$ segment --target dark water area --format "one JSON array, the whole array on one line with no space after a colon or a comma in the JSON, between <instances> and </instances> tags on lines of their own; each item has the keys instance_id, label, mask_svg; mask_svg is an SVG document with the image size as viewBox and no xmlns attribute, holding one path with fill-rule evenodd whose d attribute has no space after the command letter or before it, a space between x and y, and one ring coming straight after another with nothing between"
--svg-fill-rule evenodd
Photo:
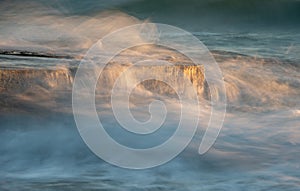
<instances>
[{"instance_id":1,"label":"dark water area","mask_svg":"<svg viewBox=\"0 0 300 191\"><path fill-rule=\"evenodd\" d=\"M49 2L41 0L36 2L40 2L51 7L65 11L66 14L74 15L79 14L83 15L96 13L103 10L116 9L126 12L134 16L138 16L146 18L164 18L177 20L189 18L190 19L197 19L199 24L204 20L219 21L218 24L236 24L241 23L252 25L258 24L275 25L279 27L292 26L299 26L299 14L300 4L298 0L251 0L246 2L235 0L188 0L184 1L178 0L163 0L159 1L143 0L115 0L107 2L103 1L95 2L91 0L83 1L74 1L70 0L58 1L53 1Z\"/></svg>"}]
</instances>

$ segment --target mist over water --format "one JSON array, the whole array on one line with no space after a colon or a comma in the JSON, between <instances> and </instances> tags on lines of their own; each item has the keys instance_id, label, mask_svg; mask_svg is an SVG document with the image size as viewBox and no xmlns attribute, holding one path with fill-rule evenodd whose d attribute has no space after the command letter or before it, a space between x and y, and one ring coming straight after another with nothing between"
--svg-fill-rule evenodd
<instances>
[{"instance_id":1,"label":"mist over water","mask_svg":"<svg viewBox=\"0 0 300 191\"><path fill-rule=\"evenodd\" d=\"M232 0L206 1L116 1L97 3L93 1L48 1L0 1L0 8L0 113L0 190L72 190L76 189L131 190L262 190L298 190L300 183L299 165L300 123L300 81L299 0L285 1L281 0L240 2ZM201 156L196 153L208 123L211 110L208 93L219 93L208 88L202 71L191 66L184 69L185 74L193 81L200 99L200 114L192 113L196 106L190 105L191 110L190 117L199 116L200 121L196 135L184 152L167 164L156 168L139 171L126 170L108 164L97 157L90 151L79 135L72 115L71 94L75 73L81 59L92 45L107 34L128 25L152 22L150 21L167 23L182 27L191 32L208 46L223 72L227 98L227 112L223 128L214 146L206 154ZM139 121L149 120L149 103L156 99L164 101L168 112L166 120L161 129L148 137L131 134L120 126L113 115L110 103L110 90L118 75L140 58L156 58L176 64L187 64L191 61L178 52L161 47L151 46L133 47L121 53L112 60L97 84L96 95L97 112L107 132L119 143L136 148L146 148L160 144L170 137L177 127L180 110L178 98L166 84L149 81L139 85L133 92L130 101L131 112ZM179 72L177 68L150 69L146 67L141 72L149 71L163 75L164 70ZM139 31L129 35L137 41L142 41ZM169 35L178 38L175 33Z\"/></svg>"}]
</instances>

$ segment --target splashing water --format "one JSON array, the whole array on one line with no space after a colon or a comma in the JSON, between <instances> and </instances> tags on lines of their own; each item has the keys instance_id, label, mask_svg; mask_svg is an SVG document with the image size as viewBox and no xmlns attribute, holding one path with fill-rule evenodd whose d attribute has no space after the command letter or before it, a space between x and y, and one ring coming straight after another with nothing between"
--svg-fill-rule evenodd
<instances>
[{"instance_id":1,"label":"splashing water","mask_svg":"<svg viewBox=\"0 0 300 191\"><path fill-rule=\"evenodd\" d=\"M58 9L46 7L32 3L28 4L23 14L13 15L8 7L15 4L2 3L0 26L0 47L1 51L0 62L0 113L0 188L4 190L38 190L42 189L55 190L93 189L116 190L175 190L179 188L186 190L210 189L237 190L245 189L252 190L270 189L275 190L297 190L300 183L299 165L300 109L300 72L298 58L293 54L299 51L297 41L281 55L272 57L273 53L268 52L257 57L252 54L246 55L249 51L240 50L234 45L226 45L215 38L217 34L198 33L199 38L209 39L209 46L223 73L228 101L228 110L222 131L214 147L205 156L198 156L197 150L209 119L211 108L208 94L219 94L213 89L207 87L204 74L205 68L190 65L190 60L178 52L162 47L148 46L134 47L123 52L113 59L98 81L95 100L99 117L108 133L120 143L137 148L147 148L161 143L171 136L178 124L179 104L176 94L168 85L155 81L145 81L133 90L130 100L130 106L134 117L141 121L146 121L149 117L148 105L155 99L164 100L168 111L165 124L156 134L141 137L125 131L114 118L109 100L110 90L119 74L140 58L154 58L185 66L181 69L174 67L164 68L143 66L141 70L161 74L165 71L175 74L182 70L197 89L201 104L200 113L195 115L192 104L190 116L199 115L200 121L196 135L185 151L172 161L161 167L142 171L130 171L111 166L98 158L89 150L79 136L72 116L71 105L71 90L77 67L86 50L99 39L110 32L128 25L146 22L121 12L108 11L91 15L69 15ZM271 36L261 39L259 35L244 34L247 38L240 38L239 43L251 44L252 51L258 38L270 47ZM220 33L217 37L230 41L229 35ZM140 40L138 33L131 35ZM238 53L229 52L233 50Z\"/></svg>"}]
</instances>

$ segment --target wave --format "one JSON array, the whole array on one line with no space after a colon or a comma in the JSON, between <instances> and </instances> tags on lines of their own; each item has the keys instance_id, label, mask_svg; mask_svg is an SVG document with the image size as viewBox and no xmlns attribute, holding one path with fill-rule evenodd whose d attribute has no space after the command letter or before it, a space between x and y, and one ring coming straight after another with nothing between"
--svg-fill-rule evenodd
<instances>
[{"instance_id":1,"label":"wave","mask_svg":"<svg viewBox=\"0 0 300 191\"><path fill-rule=\"evenodd\" d=\"M282 60L266 58L259 58L231 52L217 51L213 51L213 54L220 67L223 72L227 95L228 107L230 111L239 110L251 111L272 110L284 107L287 108L297 106L298 102L300 81L298 65L292 62ZM26 102L35 106L34 100L40 100L35 103L43 103L45 107L52 108L50 103L56 102L60 105L70 107L70 103L65 104L63 100L70 99L73 80L80 60L78 59L59 59L51 54L49 58L43 58L48 53L41 53L43 64L39 58L21 57L20 61L17 52L16 56L9 56L9 65L0 63L1 67L0 71L1 79L0 94L7 98L2 100L2 104L6 102L6 108L10 107L8 103L17 103ZM140 66L135 72L146 72L150 70L159 75L165 75L166 70L170 74L175 75L181 71L191 80L199 95L203 98L209 100L210 90L205 81L205 68L199 68L191 63L176 52L160 47L145 48L137 47L123 52L108 64L100 78L97 87L97 91L99 95L109 95L115 81L123 71L131 65L129 59L140 57L142 58L146 53L175 64L175 66ZM151 92L155 94L174 97L175 93L172 88L158 81L153 80L141 83L139 87L142 93ZM124 82L134 78L134 73L133 76L127 76ZM29 53L38 57L39 53ZM29 62L28 67L24 67L25 62ZM13 99L7 99L13 94ZM180 80L178 80L178 86L180 86ZM166 57L161 55L169 55Z\"/></svg>"},{"instance_id":2,"label":"wave","mask_svg":"<svg viewBox=\"0 0 300 191\"><path fill-rule=\"evenodd\" d=\"M193 23L195 25L206 26L219 25L219 27L225 27L230 26L230 28L237 28L241 26L251 26L255 25L258 29L259 26L266 27L269 25L273 25L281 27L291 26L292 27L299 27L300 7L300 2L297 0L250 0L246 1L234 0L189 0L185 1L177 0L174 1L166 0L159 1L143 0L141 1L134 1L126 3L121 6L122 9L136 16L144 18L148 16L156 21L162 20L165 21L172 21L188 26L193 27Z\"/></svg>"},{"instance_id":3,"label":"wave","mask_svg":"<svg viewBox=\"0 0 300 191\"><path fill-rule=\"evenodd\" d=\"M211 49L237 52L272 57L287 58L297 60L299 53L299 32L296 27L300 22L294 23L295 17L298 22L299 14L289 19L289 14L298 14L298 1L274 1L275 3L252 1L243 2L237 1L190 1L186 2L178 1L163 1L159 3L155 1L122 1L110 4L106 3L104 7L110 7L108 9L101 7L102 3L97 4L93 1L67 3L67 1L52 1L48 3L44 1L30 1L30 3L16 0L14 1L4 1L0 2L0 35L0 50L6 50L5 54L28 56L35 56L56 57L60 58L67 57L80 59L89 48L100 39L111 32L126 26L144 23L149 21L166 23L181 27L190 31L202 41ZM279 22L284 32L275 30L271 33L263 31L269 27L264 26L262 32L260 26L250 27L241 27L240 24L254 24L265 20L253 9L254 21L251 20L252 16L245 11L230 11L229 9L243 10L262 6L258 9L268 10L272 9L271 17L271 21L277 22L277 17L288 17ZM276 11L271 8L278 4L280 12L285 12L277 15ZM293 30L288 30L286 24L292 23ZM71 9L85 10L85 13L68 10ZM141 14L130 11L131 9L142 12ZM214 30L213 27L222 27L222 29ZM15 10L18 10L19 14L14 14ZM239 31L229 31L235 28ZM252 29L259 29L253 33ZM131 36L140 36L136 33ZM266 15L266 10L261 12ZM94 12L90 7L95 8ZM114 6L114 10L110 9Z\"/></svg>"},{"instance_id":4,"label":"wave","mask_svg":"<svg viewBox=\"0 0 300 191\"><path fill-rule=\"evenodd\" d=\"M234 110L239 109L247 111L263 111L272 110L280 108L286 108L297 107L298 105L297 101L300 94L299 87L300 83L299 76L300 69L298 63L277 59L256 57L230 53L228 54L221 54L215 57L223 72L229 106Z\"/></svg>"},{"instance_id":5,"label":"wave","mask_svg":"<svg viewBox=\"0 0 300 191\"><path fill-rule=\"evenodd\" d=\"M144 21L118 11L104 11L92 16L84 15L66 16L61 12L50 9L41 4L33 3L24 4L23 2L13 3L12 2L5 4L5 2L0 2L0 14L2 19L0 19L0 47L3 53L10 54L15 54L35 56L33 53L37 53L41 57L43 53L47 52L46 57L54 56L61 57L67 54L73 56L71 57L81 56L95 43L100 39L111 32L126 26L143 23ZM22 10L19 14L15 15L14 10ZM133 36L139 36L136 32Z\"/></svg>"},{"instance_id":6,"label":"wave","mask_svg":"<svg viewBox=\"0 0 300 191\"><path fill-rule=\"evenodd\" d=\"M191 28L205 25L236 26L247 23L272 25L282 21L281 25L299 25L296 21L299 16L299 1L270 0L256 1L220 0L196 1L156 1L144 0L138 1L116 0L103 3L88 0L84 1L29 1L14 0L0 2L0 73L0 189L5 190L73 190L77 189L130 190L175 190L180 187L186 190L197 190L201 188L209 190L229 190L233 188L240 190L247 188L255 190L297 190L299 186L299 173L295 167L299 166L299 148L300 142L299 115L300 75L299 61L274 58L274 51L261 57L248 55L249 50L240 51L240 47L256 48L255 42L267 43L263 39L273 40L273 33L268 36L237 36L229 34L230 39L222 44L230 44L233 40L238 44L244 42L240 46L232 45L212 52L223 73L228 101L228 110L222 131L214 147L205 156L199 156L197 152L201 137L209 120L211 109L209 98L210 90L205 81L205 68L192 66L182 55L155 47L140 47L123 52L111 62L97 85L96 105L99 118L110 135L118 142L125 145L136 147L152 146L162 142L176 128L180 113L176 113L179 105L171 88L162 83L151 81L140 85L136 93L140 96L145 94L149 97L166 101L166 108L171 112L158 135L141 136L137 139L121 128L110 109L110 97L103 90L110 89L117 76L131 64L130 59L143 58L150 54L155 58L177 64L173 67L156 67L146 66L139 68L136 72L151 72L163 75L165 70L176 75L180 70L192 80L200 95L202 95L199 128L194 140L180 156L166 165L153 169L142 171L131 171L115 168L105 163L94 155L86 146L80 137L73 119L71 97L73 81L78 65L86 50L105 34L127 25L146 22L119 12L98 13L109 8L120 9L139 18L150 18L154 21L183 23ZM132 115L143 120L149 118L149 100L140 97L132 100ZM277 40L278 44L270 44L269 49L282 48L282 43L289 39L287 52L294 51L297 59L298 43L289 37ZM217 36L208 34L210 43L218 45L225 33L220 32L219 39L213 40ZM191 105L188 120L199 113L193 113L195 106Z\"/></svg>"},{"instance_id":7,"label":"wave","mask_svg":"<svg viewBox=\"0 0 300 191\"><path fill-rule=\"evenodd\" d=\"M76 0L71 3L68 1L55 1L49 2L45 1L41 1L44 5L60 11L68 15L92 15L104 10L121 10L138 17L139 18L150 18L166 20L170 20L174 19L180 20L184 19L188 23L195 18L199 21L214 21L219 24L228 25L232 25L233 23L256 24L275 24L284 26L289 25L299 26L300 6L300 2L297 0L250 0L246 1L234 0L188 0L184 1L178 0L163 0L159 1L147 0L117 0L106 2L96 2L93 0L82 1Z\"/></svg>"}]
</instances>

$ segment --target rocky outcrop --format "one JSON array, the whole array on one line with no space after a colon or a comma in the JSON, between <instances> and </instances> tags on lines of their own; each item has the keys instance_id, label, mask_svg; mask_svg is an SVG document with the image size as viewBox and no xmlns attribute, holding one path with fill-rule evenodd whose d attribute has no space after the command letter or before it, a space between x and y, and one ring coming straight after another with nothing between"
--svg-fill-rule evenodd
<instances>
[{"instance_id":1,"label":"rocky outcrop","mask_svg":"<svg viewBox=\"0 0 300 191\"><path fill-rule=\"evenodd\" d=\"M71 85L73 81L73 77L70 72L68 68L50 69L10 69L4 68L6 69L0 69L0 92L13 93L21 93L31 88L39 86L48 90L56 90L61 89L70 90Z\"/></svg>"},{"instance_id":2,"label":"rocky outcrop","mask_svg":"<svg viewBox=\"0 0 300 191\"><path fill-rule=\"evenodd\" d=\"M28 69L23 69L13 68L15 69L2 68L0 71L0 93L12 93L17 94L28 91L28 89L32 89L36 87L43 88L49 91L66 90L71 90L75 74L72 70L77 70L75 69L66 68L48 69L36 69L32 68ZM175 81L175 85L184 89L183 78L191 79L190 80L199 95L203 93L204 73L202 66L184 65L175 65L173 66L140 66L134 69L136 73L141 72L141 73L148 72L155 73L155 75L162 75L167 79L171 79ZM113 64L113 66L105 68L99 79L98 86L101 90L105 90L110 91L119 75L128 67L126 66ZM146 90L153 91L156 93L170 95L175 94L173 88L158 80L148 80L140 83L142 84L138 87L142 87ZM132 76L128 76L128 78L134 78L134 73ZM131 79L124 79L129 81Z\"/></svg>"},{"instance_id":3,"label":"rocky outcrop","mask_svg":"<svg viewBox=\"0 0 300 191\"><path fill-rule=\"evenodd\" d=\"M69 108L65 110L70 110L72 97L72 88L76 72L80 59L65 57L67 58L53 57L52 55L44 54L39 58L39 54L13 55L5 53L0 59L0 101L1 109L6 108L10 110L13 108L30 108L39 105L40 108L46 108L50 110L54 107L60 109L66 105ZM187 91L186 84L182 82L187 78L190 80L197 93L201 96L204 91L204 67L195 65L183 55L170 50L158 47L148 46L129 49L121 53L108 63L100 75L96 88L96 95L108 97L116 81L123 72L130 67L134 66L131 74L122 79L122 83L129 83L133 81L136 76L142 76L145 74L150 74L154 76L162 76L166 79L172 80L173 87L172 87L161 81L153 79L142 81L137 87L141 92L152 93L166 96L177 97L177 93L173 90L176 88L182 91ZM171 65L146 65L135 65L136 62L149 59L168 61Z\"/></svg>"}]
</instances>

